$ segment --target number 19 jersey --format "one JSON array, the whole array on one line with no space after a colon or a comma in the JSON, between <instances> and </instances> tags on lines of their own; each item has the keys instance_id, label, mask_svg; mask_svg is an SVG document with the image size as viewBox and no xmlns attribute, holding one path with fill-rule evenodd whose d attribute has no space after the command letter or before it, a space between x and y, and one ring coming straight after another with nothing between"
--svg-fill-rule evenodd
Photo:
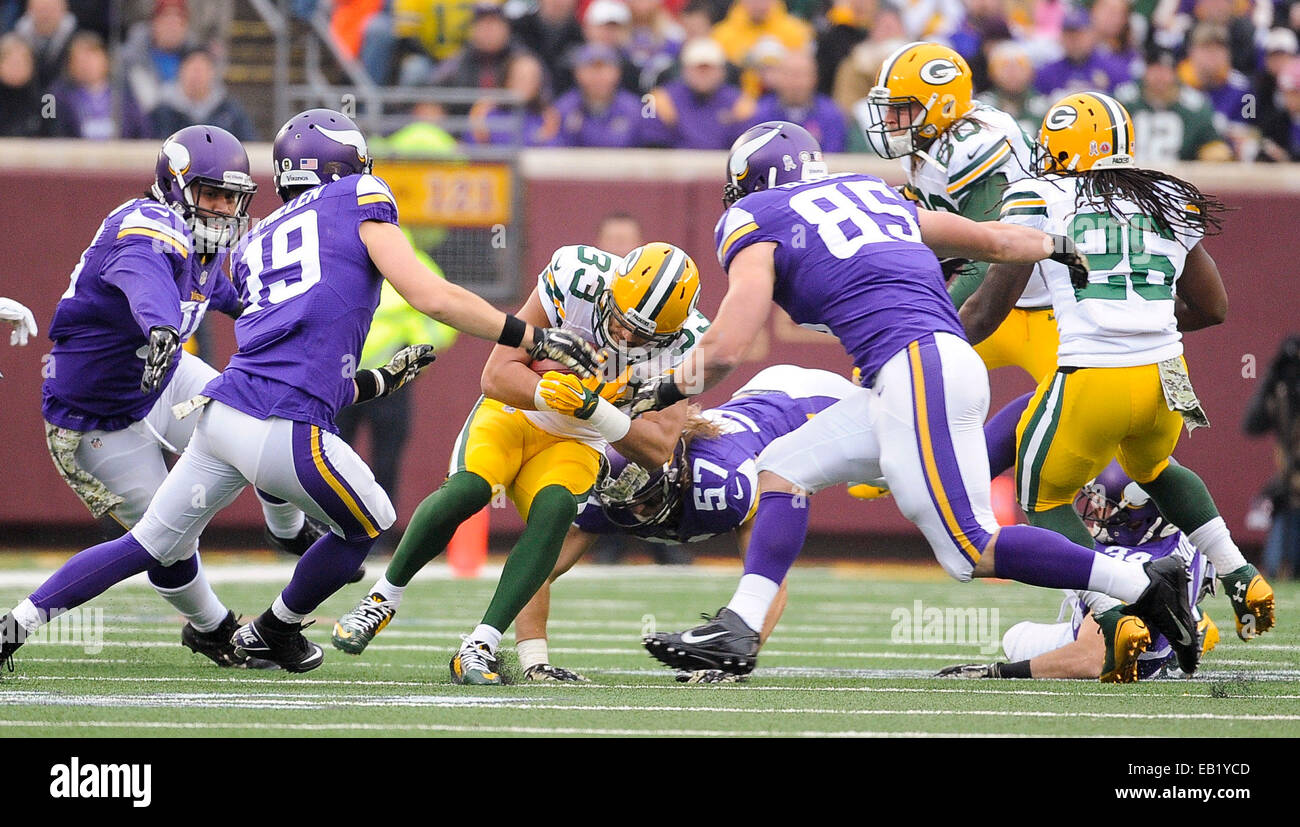
<instances>
[{"instance_id":1,"label":"number 19 jersey","mask_svg":"<svg viewBox=\"0 0 1300 827\"><path fill-rule=\"evenodd\" d=\"M836 335L851 356L868 386L887 360L915 340L940 330L965 339L964 331L945 286L937 258L921 239L915 206L875 176L842 173L815 181L792 183L746 195L726 211L714 229L718 258L726 271L739 251L757 242L776 242L774 300L797 324Z\"/></svg>"},{"instance_id":2,"label":"number 19 jersey","mask_svg":"<svg viewBox=\"0 0 1300 827\"><path fill-rule=\"evenodd\" d=\"M1129 367L1152 364L1181 355L1183 350L1174 311L1176 282L1183 272L1188 252L1203 237L1201 231L1181 227L1172 232L1158 228L1155 220L1130 201L1115 199L1115 213L1109 212L1102 202L1084 191L1085 177L1052 175L1039 179L1024 179L1010 186L1003 200L1000 220L1070 237L1090 263L1089 284L1076 291L1064 265L1044 260L1037 265L1050 290L1060 336L1057 365L1072 367ZM1189 206L1188 219L1198 221L1194 208Z\"/></svg>"},{"instance_id":3,"label":"number 19 jersey","mask_svg":"<svg viewBox=\"0 0 1300 827\"><path fill-rule=\"evenodd\" d=\"M247 307L234 325L238 349L225 371L205 388L204 394L261 420L272 416L314 424L335 433L334 417L354 397L354 372L380 296L382 279L358 233L361 223L369 219L398 224L395 199L383 180L371 175L354 175L310 189L261 220L234 250L231 276Z\"/></svg>"}]
</instances>

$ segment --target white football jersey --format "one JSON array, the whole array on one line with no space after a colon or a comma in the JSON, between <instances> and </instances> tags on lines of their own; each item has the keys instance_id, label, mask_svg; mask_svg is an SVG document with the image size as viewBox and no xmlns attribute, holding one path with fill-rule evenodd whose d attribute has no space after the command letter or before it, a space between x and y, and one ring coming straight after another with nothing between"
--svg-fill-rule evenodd
<instances>
[{"instance_id":1,"label":"white football jersey","mask_svg":"<svg viewBox=\"0 0 1300 827\"><path fill-rule=\"evenodd\" d=\"M1003 174L1009 186L1030 176L1032 168L1032 145L1013 116L987 105L977 102L967 116L954 124L937 139L927 152L929 160L918 155L903 159L909 183L930 209L955 213L977 221L993 220L993 215L971 215L967 202L976 185L988 179L990 175ZM1017 302L1017 307L1033 308L1051 305L1049 290L1040 277L1035 274Z\"/></svg>"},{"instance_id":2,"label":"white football jersey","mask_svg":"<svg viewBox=\"0 0 1300 827\"><path fill-rule=\"evenodd\" d=\"M573 331L592 344L606 356L606 370L620 371L626 365L633 365L636 377L643 380L679 364L709 326L709 320L697 310L693 312L672 344L656 350L648 348L631 348L616 352L604 347L595 334L597 301L615 277L615 268L620 258L588 245L570 245L555 250L548 266L538 277L538 294L551 326ZM606 443L596 430L575 417L548 411L524 411L527 418L541 429L558 436L575 438L599 449ZM630 400L618 406L624 409Z\"/></svg>"},{"instance_id":3,"label":"white football jersey","mask_svg":"<svg viewBox=\"0 0 1300 827\"><path fill-rule=\"evenodd\" d=\"M1044 260L1035 267L1049 285L1060 337L1058 365L1082 367L1123 367L1151 364L1180 355L1183 349L1175 317L1176 281L1183 271L1188 251L1199 242L1202 232L1181 228L1171 233L1158 231L1154 220L1129 201L1116 201L1117 216L1107 212L1100 201L1079 192L1084 180L1077 176L1054 176L1023 180L1009 188L1003 202L1001 220L1073 238L1079 250L1088 256L1091 270L1087 287L1075 290L1064 265Z\"/></svg>"}]
</instances>

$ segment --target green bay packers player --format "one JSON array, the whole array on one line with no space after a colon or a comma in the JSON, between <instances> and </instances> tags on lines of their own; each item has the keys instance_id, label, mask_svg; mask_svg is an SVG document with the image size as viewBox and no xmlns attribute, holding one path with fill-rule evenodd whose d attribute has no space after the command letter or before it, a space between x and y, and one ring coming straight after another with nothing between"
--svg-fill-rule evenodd
<instances>
[{"instance_id":1,"label":"green bay packers player","mask_svg":"<svg viewBox=\"0 0 1300 827\"><path fill-rule=\"evenodd\" d=\"M558 248L518 317L536 326L569 329L605 352L608 383L550 371L539 377L528 361L499 346L490 355L482 376L483 393L456 439L447 481L419 506L385 574L351 612L335 623L333 645L356 655L390 622L413 575L444 549L459 525L499 496L509 496L527 525L511 552L483 621L466 638L449 666L453 683L500 685L496 654L502 634L552 572L566 533L598 476L601 449L607 444L645 467L658 467L670 460L686 418L686 403L632 420L618 406L632 372L652 374L675 366L708 327L708 320L696 309L700 277L694 261L680 248L657 242L638 247L621 260L588 245Z\"/></svg>"},{"instance_id":2,"label":"green bay packers player","mask_svg":"<svg viewBox=\"0 0 1300 827\"><path fill-rule=\"evenodd\" d=\"M1209 424L1192 388L1183 356L1182 333L1222 322L1228 303L1217 265L1202 245L1202 237L1219 229L1222 204L1182 179L1134 166L1132 118L1116 100L1098 93L1077 93L1061 99L1048 110L1039 133L1041 177L1016 182L1004 197L1000 220L1066 235L1088 258L1091 272L1075 281L1056 265L993 265L980 289L963 305L960 315L971 342L980 342L998 326L1036 270L1049 286L1061 335L1057 370L1042 380L1020 420L1017 433L1016 479L1019 499L1032 524L1051 528L1088 547L1093 539L1072 505L1076 492L1114 459L1146 491L1167 520L1181 528L1218 571L1235 612L1239 637L1246 640L1274 626L1273 589L1241 555L1202 480L1187 467L1169 463L1185 422L1189 430ZM1145 625L1115 608L1096 615L1117 660L1136 658L1144 649ZM1175 649L1188 641L1170 640ZM1195 629L1182 630L1193 640Z\"/></svg>"},{"instance_id":3,"label":"green bay packers player","mask_svg":"<svg viewBox=\"0 0 1300 827\"><path fill-rule=\"evenodd\" d=\"M1013 116L972 99L972 78L969 66L957 51L938 43L915 42L904 45L887 58L865 102L869 110L867 137L876 152L886 158L903 158L908 182L904 193L929 209L956 213L975 221L995 221L1006 187L1030 175L1032 145ZM1057 334L1046 285L1038 278L1031 279L1001 327L975 348L988 369L1017 364L1038 382L1055 367ZM950 283L949 291L958 309L982 281L989 264L975 261L962 268Z\"/></svg>"}]
</instances>

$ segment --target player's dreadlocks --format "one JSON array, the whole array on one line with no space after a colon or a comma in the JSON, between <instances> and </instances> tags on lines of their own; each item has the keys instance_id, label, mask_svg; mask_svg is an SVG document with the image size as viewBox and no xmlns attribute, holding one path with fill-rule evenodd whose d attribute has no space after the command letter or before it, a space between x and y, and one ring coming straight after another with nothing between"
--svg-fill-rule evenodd
<instances>
[{"instance_id":1,"label":"player's dreadlocks","mask_svg":"<svg viewBox=\"0 0 1300 827\"><path fill-rule=\"evenodd\" d=\"M1156 170L1132 168L1104 168L1076 173L1085 181L1076 197L1076 211L1082 206L1079 202L1094 199L1098 199L1109 213L1119 216L1115 201L1126 200L1136 204L1140 211L1154 220L1159 231L1172 234L1175 230L1190 230L1206 235L1213 235L1222 229L1221 213L1229 209L1216 196L1205 194L1190 182Z\"/></svg>"}]
</instances>

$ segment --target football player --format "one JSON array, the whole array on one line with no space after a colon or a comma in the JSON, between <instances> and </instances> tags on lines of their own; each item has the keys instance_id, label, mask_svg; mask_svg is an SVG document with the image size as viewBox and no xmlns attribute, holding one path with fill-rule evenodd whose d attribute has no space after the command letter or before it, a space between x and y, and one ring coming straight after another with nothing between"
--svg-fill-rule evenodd
<instances>
[{"instance_id":1,"label":"football player","mask_svg":"<svg viewBox=\"0 0 1300 827\"><path fill-rule=\"evenodd\" d=\"M1219 229L1222 204L1182 179L1134 166L1132 120L1120 103L1100 93L1075 93L1051 106L1040 129L1041 177L1017 182L1003 200L1002 221L1071 237L1096 268L1090 274L1071 273L1053 263L992 266L983 286L962 306L961 317L971 341L979 342L999 325L1025 283L1038 274L1048 283L1061 332L1057 371L1043 379L1018 424L1016 474L1018 497L1032 524L1051 528L1079 543L1091 546L1092 538L1072 505L1076 492L1114 459L1150 496L1166 519L1181 529L1214 566L1233 605L1239 637L1246 641L1274 626L1274 597L1271 587L1241 555L1202 480L1189 468L1169 462L1185 422L1189 430L1209 424L1192 387L1183 356L1182 333L1222 322L1228 303L1217 265L1202 245L1202 237ZM1095 614L1104 631L1129 637L1128 656L1141 651L1149 632L1116 608ZM1195 654L1194 626L1167 631L1185 673L1189 654Z\"/></svg>"},{"instance_id":2,"label":"football player","mask_svg":"<svg viewBox=\"0 0 1300 827\"><path fill-rule=\"evenodd\" d=\"M370 174L371 162L364 137L350 118L329 109L314 109L296 115L281 128L273 145L275 187L284 204L256 225L233 252L233 282L244 310L235 324L238 349L225 370L179 408L198 420L190 443L137 524L124 536L78 553L0 621L0 660L9 658L30 633L53 616L86 602L121 580L159 564L174 565L193 557L195 540L212 517L250 484L297 507L331 527L301 558L288 585L264 613L232 635L236 655L261 658L289 671L303 672L320 666L324 652L301 633L304 618L353 576L380 533L395 520L392 505L362 460L334 432L334 415L341 406L395 392L432 361L431 349L422 345L405 348L381 369L355 369L384 278L390 280L413 307L466 333L559 362L587 377L596 375L596 354L586 343L566 332L545 330L497 310L477 295L433 275L420 263L398 225L396 202L385 182ZM153 328L144 385L155 389L178 334ZM177 156L168 167L185 168L184 158ZM207 143L189 149L192 162ZM243 180L226 172L216 180Z\"/></svg>"},{"instance_id":3,"label":"football player","mask_svg":"<svg viewBox=\"0 0 1300 827\"><path fill-rule=\"evenodd\" d=\"M683 250L659 241L635 249L622 259L585 245L558 248L518 316L534 325L554 325L603 350L610 383L550 371L539 377L523 354L502 346L491 353L482 376L483 393L456 440L447 481L418 507L385 574L353 610L336 621L332 641L342 651L358 654L392 618L413 575L443 550L459 525L500 495L509 496L527 525L509 556L487 612L450 661L449 670L454 684L501 685L496 654L503 633L552 572L568 528L598 477L601 448L607 443L645 467L661 467L671 456L686 417L686 404L633 421L619 406L630 370L659 370L678 363L709 326L697 308L699 276L695 263Z\"/></svg>"},{"instance_id":4,"label":"football player","mask_svg":"<svg viewBox=\"0 0 1300 827\"><path fill-rule=\"evenodd\" d=\"M179 348L200 325L209 306L236 318L243 308L227 275L230 248L247 226L247 208L256 190L245 150L235 137L219 127L199 125L184 128L163 141L156 163L154 181L146 196L129 200L110 212L83 253L56 308L48 334L53 342L42 402L48 448L59 473L90 511L106 536L115 537L137 524L167 473L166 454L180 454L193 434L195 421L175 419L172 405L196 395L218 372L196 356ZM217 598L203 574L196 548L170 566L158 562L147 570L151 585L186 619L181 644L223 666L246 665L234 652L229 638L238 626L234 613ZM296 506L261 500L268 533L279 545L305 549L319 534Z\"/></svg>"},{"instance_id":5,"label":"football player","mask_svg":"<svg viewBox=\"0 0 1300 827\"><path fill-rule=\"evenodd\" d=\"M902 158L908 182L903 192L928 209L955 213L979 222L996 220L1006 187L1032 174L1032 144L1013 116L972 98L972 71L962 56L948 46L930 42L914 42L901 46L883 62L875 84L862 104L868 109L866 134L874 150L885 158ZM1008 365L1021 366L1037 382L1055 367L1057 333L1046 284L1034 278L1018 298L1014 309L995 333L974 348L989 370ZM980 283L989 264L972 261L955 269L948 290L958 309Z\"/></svg>"},{"instance_id":6,"label":"football player","mask_svg":"<svg viewBox=\"0 0 1300 827\"><path fill-rule=\"evenodd\" d=\"M1053 623L1020 622L1011 627L1003 637L1003 647L1009 661L989 664L965 664L944 668L936 676L966 678L1099 678L1103 682L1129 682L1164 676L1180 676L1169 642L1159 635L1154 637L1149 648L1120 672L1114 652L1107 650L1094 615L1114 606L1113 599L1093 592L1069 591L1061 609L1070 613L1069 621ZM1074 505L1105 554L1140 561L1173 555L1182 560L1189 570L1188 592L1197 621L1202 656L1217 644L1220 633L1210 617L1195 605L1214 588L1214 569L1183 533L1164 519L1147 494L1115 462L1111 463L1096 479L1083 488Z\"/></svg>"},{"instance_id":7,"label":"football player","mask_svg":"<svg viewBox=\"0 0 1300 827\"><path fill-rule=\"evenodd\" d=\"M807 496L834 484L883 476L901 511L923 531L941 565L957 580L995 576L1047 587L1093 589L1132 603L1126 608L1163 628L1192 620L1184 586L1186 571L1174 561L1153 561L1144 567L1096 553L1054 533L1029 526L998 527L990 506L988 462L983 427L989 396L986 369L966 340L957 312L945 292L936 253L982 260L1030 263L1049 258L1080 274L1088 267L1068 239L997 222L978 223L954 214L920 209L872 175L828 175L818 144L805 130L785 122L768 122L749 129L731 149L724 199L727 208L716 228L717 253L730 281L715 323L678 370L659 375L637 390L633 410L656 410L708 389L738 364L776 301L797 323L816 326L837 336L860 369L864 387L766 448L758 460L760 498L744 572L735 595L713 620L684 634L655 634L644 641L654 656L672 667L745 673L753 669L763 617L804 542L808 524Z\"/></svg>"}]
</instances>

